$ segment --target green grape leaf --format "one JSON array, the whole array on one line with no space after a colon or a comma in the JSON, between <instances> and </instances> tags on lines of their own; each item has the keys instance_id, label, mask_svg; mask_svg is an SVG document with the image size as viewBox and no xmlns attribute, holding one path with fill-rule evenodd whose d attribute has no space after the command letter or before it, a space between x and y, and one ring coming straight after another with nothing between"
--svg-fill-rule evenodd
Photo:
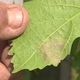
<instances>
[{"instance_id":1,"label":"green grape leaf","mask_svg":"<svg viewBox=\"0 0 80 80\"><path fill-rule=\"evenodd\" d=\"M74 1L76 0L31 0L24 3L24 7L28 10L30 19L29 25L28 25L26 30L25 32L22 36L18 38L13 41L13 46L11 50L12 53L15 53L14 58L13 56L12 62L14 65L14 71L12 72L16 72L19 71L23 69L27 69L32 70L37 68L41 69L45 67L45 66L52 65L57 66L66 56L70 54L71 47L73 42L76 38L80 36L80 0Z\"/></svg>"}]
</instances>

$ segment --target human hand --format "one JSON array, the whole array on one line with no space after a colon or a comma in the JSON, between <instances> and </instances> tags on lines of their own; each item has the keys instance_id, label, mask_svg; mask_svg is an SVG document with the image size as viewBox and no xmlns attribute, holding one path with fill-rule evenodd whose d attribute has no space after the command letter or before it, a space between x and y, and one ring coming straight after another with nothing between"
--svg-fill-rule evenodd
<instances>
[{"instance_id":1,"label":"human hand","mask_svg":"<svg viewBox=\"0 0 80 80\"><path fill-rule=\"evenodd\" d=\"M12 69L13 69L13 65L12 67L11 61L12 55L8 55L9 51L10 47L11 48L10 44L11 40L19 36L24 32L26 27L25 25L29 23L28 22L29 17L28 19L28 14L26 10L23 8L17 5L0 3L0 80L14 80L14 79L16 80L16 78L13 77L11 73ZM19 79L17 77L17 80L21 80Z\"/></svg>"}]
</instances>

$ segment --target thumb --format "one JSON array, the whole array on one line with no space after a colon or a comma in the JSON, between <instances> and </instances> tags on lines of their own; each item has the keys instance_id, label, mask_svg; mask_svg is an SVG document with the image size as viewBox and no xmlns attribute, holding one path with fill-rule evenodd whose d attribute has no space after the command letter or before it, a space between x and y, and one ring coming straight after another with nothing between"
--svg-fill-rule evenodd
<instances>
[{"instance_id":1,"label":"thumb","mask_svg":"<svg viewBox=\"0 0 80 80\"><path fill-rule=\"evenodd\" d=\"M0 39L2 40L6 40L13 39L19 36L25 31L26 27L26 25L28 25L29 18L28 17L28 11L27 11L22 7L18 5L13 4L15 5L9 4L0 4Z\"/></svg>"}]
</instances>

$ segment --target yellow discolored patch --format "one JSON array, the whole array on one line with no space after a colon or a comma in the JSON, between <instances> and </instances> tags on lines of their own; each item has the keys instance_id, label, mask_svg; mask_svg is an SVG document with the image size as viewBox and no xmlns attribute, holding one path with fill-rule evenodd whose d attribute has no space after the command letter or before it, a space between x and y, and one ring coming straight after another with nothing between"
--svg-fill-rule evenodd
<instances>
[{"instance_id":1,"label":"yellow discolored patch","mask_svg":"<svg viewBox=\"0 0 80 80\"><path fill-rule=\"evenodd\" d=\"M57 65L60 61L61 59L60 60L61 56L60 56L62 52L65 45L65 39L61 37L56 37L52 39L48 39L41 47L41 50L44 56L45 61L46 60L50 60L48 61L52 64L53 64L55 63L56 67Z\"/></svg>"}]
</instances>

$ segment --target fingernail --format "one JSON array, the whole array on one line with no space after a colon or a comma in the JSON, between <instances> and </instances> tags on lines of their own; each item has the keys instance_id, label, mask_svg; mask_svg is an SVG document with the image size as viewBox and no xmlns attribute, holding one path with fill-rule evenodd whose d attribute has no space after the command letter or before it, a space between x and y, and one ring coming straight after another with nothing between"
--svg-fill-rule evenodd
<instances>
[{"instance_id":1,"label":"fingernail","mask_svg":"<svg viewBox=\"0 0 80 80\"><path fill-rule=\"evenodd\" d=\"M14 28L19 28L21 25L23 20L23 16L22 11L19 7L13 7L9 8L7 12L8 16L8 24L11 28L16 29Z\"/></svg>"}]
</instances>

